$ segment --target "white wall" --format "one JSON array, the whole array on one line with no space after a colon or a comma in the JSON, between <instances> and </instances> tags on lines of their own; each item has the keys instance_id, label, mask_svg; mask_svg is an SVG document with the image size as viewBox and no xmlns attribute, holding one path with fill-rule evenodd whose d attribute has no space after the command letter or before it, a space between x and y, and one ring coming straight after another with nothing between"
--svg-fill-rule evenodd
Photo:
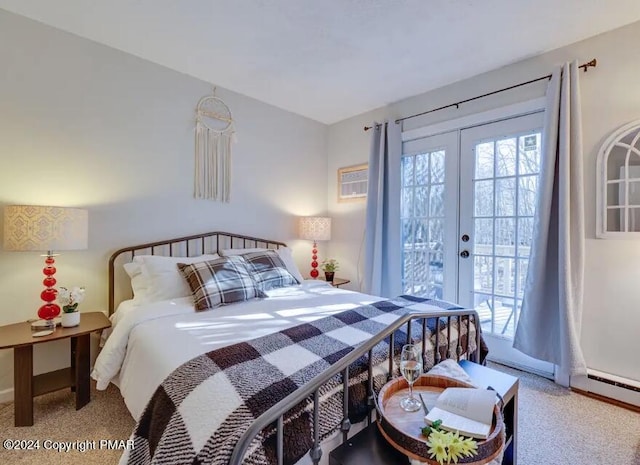
<instances>
[{"instance_id":1,"label":"white wall","mask_svg":"<svg viewBox=\"0 0 640 465\"><path fill-rule=\"evenodd\" d=\"M193 199L194 113L197 100L213 90L209 84L121 52L0 10L0 207L9 204L34 204L83 207L89 210L89 251L63 253L57 260L59 285L85 285L88 299L80 306L83 311L107 309L107 260L111 253L122 246L214 230L221 230L286 241L292 245L300 265L308 266L308 244L295 240L295 215L326 214L326 126L224 89L216 91L230 106L236 122L238 140L233 149L232 199L229 204ZM22 321L36 316L41 288L43 259L36 253L0 251L0 325ZM69 364L64 344L47 344L36 348L36 371L49 371ZM0 393L13 385L12 350L0 351Z\"/></svg>"},{"instance_id":2,"label":"white wall","mask_svg":"<svg viewBox=\"0 0 640 465\"><path fill-rule=\"evenodd\" d=\"M471 97L550 73L554 66L575 59L585 62L594 57L598 58L598 67L581 76L585 157L585 191L587 242L585 297L582 344L589 368L640 381L640 365L637 360L640 344L637 333L640 326L640 293L637 286L640 281L640 243L631 240L609 241L595 239L595 163L599 147L608 134L626 122L640 118L640 86L637 79L640 73L640 22L620 29L424 94L385 107L330 126L328 146L329 213L335 220L334 235L328 252L344 264L341 276L355 279L355 267L364 226L364 204L340 204L335 201L335 172L340 167L366 162L368 158L369 135L361 128L376 119L395 119ZM406 130L544 95L545 84L536 84L463 105L459 110L451 109L407 121L404 126Z\"/></svg>"}]
</instances>

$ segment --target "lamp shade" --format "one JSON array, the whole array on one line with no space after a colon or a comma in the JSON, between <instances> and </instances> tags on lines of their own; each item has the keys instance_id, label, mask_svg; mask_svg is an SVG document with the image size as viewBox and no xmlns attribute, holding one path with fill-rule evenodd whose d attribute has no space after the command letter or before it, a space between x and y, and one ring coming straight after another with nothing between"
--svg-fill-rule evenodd
<instances>
[{"instance_id":1,"label":"lamp shade","mask_svg":"<svg viewBox=\"0 0 640 465\"><path fill-rule=\"evenodd\" d=\"M88 211L83 209L60 207L24 205L5 206L4 215L4 249L10 251L59 251L88 249Z\"/></svg>"},{"instance_id":2,"label":"lamp shade","mask_svg":"<svg viewBox=\"0 0 640 465\"><path fill-rule=\"evenodd\" d=\"M327 217L301 217L299 221L299 237L302 239L317 241L327 241L331 239L331 218Z\"/></svg>"}]
</instances>

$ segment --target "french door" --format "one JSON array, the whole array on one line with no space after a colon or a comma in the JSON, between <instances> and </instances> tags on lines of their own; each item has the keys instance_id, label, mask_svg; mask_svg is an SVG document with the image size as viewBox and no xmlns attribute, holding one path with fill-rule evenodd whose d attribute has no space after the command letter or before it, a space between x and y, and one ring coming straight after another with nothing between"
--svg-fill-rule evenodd
<instances>
[{"instance_id":1,"label":"french door","mask_svg":"<svg viewBox=\"0 0 640 465\"><path fill-rule=\"evenodd\" d=\"M451 239L457 237L458 225L457 211L458 195L458 135L456 131L403 143L401 179L401 215L403 254L402 281L404 294L426 295L433 298L455 301L457 294L457 277L458 271L457 246Z\"/></svg>"},{"instance_id":2,"label":"french door","mask_svg":"<svg viewBox=\"0 0 640 465\"><path fill-rule=\"evenodd\" d=\"M407 142L403 146L402 173L402 217L404 253L403 282L405 292L412 292L452 301L477 310L492 359L543 373L553 373L553 365L529 357L512 348L513 338L520 313L531 245L540 160L542 112ZM432 158L439 160L436 166L444 166L444 173L432 176Z\"/></svg>"}]
</instances>

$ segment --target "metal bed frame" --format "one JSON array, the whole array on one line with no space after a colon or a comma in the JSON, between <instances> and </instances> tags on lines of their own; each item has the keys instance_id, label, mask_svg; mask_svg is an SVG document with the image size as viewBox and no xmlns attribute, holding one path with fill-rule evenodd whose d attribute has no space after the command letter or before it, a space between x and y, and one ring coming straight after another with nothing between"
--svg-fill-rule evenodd
<instances>
[{"instance_id":1,"label":"metal bed frame","mask_svg":"<svg viewBox=\"0 0 640 465\"><path fill-rule=\"evenodd\" d=\"M110 316L115 311L117 298L124 296L131 297L132 293L130 286L125 285L126 280L117 280L120 275L125 275L121 268L122 263L131 262L135 256L144 254L166 256L183 256L187 257L205 254L216 253L221 249L257 247L276 249L287 245L282 242L225 232L215 231L165 240L161 240L123 248L119 249L110 256L108 264L109 296L108 307ZM128 292L117 292L120 287L127 287Z\"/></svg>"},{"instance_id":2,"label":"metal bed frame","mask_svg":"<svg viewBox=\"0 0 640 465\"><path fill-rule=\"evenodd\" d=\"M369 411L366 422L371 423L374 409L378 415L376 397L373 384L373 374L372 357L373 347L389 337L388 380L393 377L394 349L394 332L407 324L407 343L411 342L411 326L417 319L422 325L422 337L423 359L426 359L425 347L427 319L447 319L447 346L446 358L453 358L450 349L451 324L454 317L457 322L458 335L461 335L462 321L465 316L468 335L472 317L478 329L480 322L479 316L475 310L449 310L444 317L442 312L418 312L405 315L374 337L364 343L334 364L328 369L308 383L274 405L254 421L250 427L240 438L232 454L230 465L240 465L248 448L253 440L263 429L276 421L276 453L278 465L283 465L283 430L285 413L308 397L313 396L313 446L309 452L313 465L318 465L323 454L320 444L319 411L319 392L321 387L335 376L342 372L343 391L343 420L339 426L344 444L348 439L351 425L348 415L348 401L349 366L365 354L368 354L368 396L367 400ZM473 362L480 363L480 331L476 330L476 349L469 358ZM435 334L434 366L442 360L439 348L439 329ZM462 354L461 337L457 337L456 358L458 362ZM466 349L467 353L470 346L470 338L467 337Z\"/></svg>"},{"instance_id":3,"label":"metal bed frame","mask_svg":"<svg viewBox=\"0 0 640 465\"><path fill-rule=\"evenodd\" d=\"M422 354L425 367L427 363L426 344L428 320L435 320L434 365L442 360L439 322L446 319L446 347L445 358L454 358L459 361L464 353L470 361L480 363L480 318L474 309L412 313L403 316L373 338L365 342L308 383L274 405L257 418L239 440L231 456L230 465L240 465L250 445L262 430L276 422L276 455L278 465L283 465L284 416L293 407L308 398L313 397L313 445L309 454L314 465L318 465L323 454L320 443L319 410L319 393L322 386L341 373L343 388L343 418L340 425L335 425L342 433L342 442L348 441L351 424L348 414L348 398L349 366L368 353L368 369L367 422L371 424L376 405L372 360L374 347L385 339L389 339L388 379L392 378L394 371L394 334L403 324L407 326L407 343L412 341L412 324L422 324ZM262 247L276 249L287 245L283 242L217 231L166 240L157 241L119 249L110 256L109 263L109 314L115 311L117 279L121 261L131 261L137 255L146 254L166 256L190 256L216 252L225 248ZM455 354L451 354L451 337L452 321L456 322L458 335ZM472 319L475 324L475 337L476 349L469 354ZM462 330L465 323L467 332L466 347L462 347Z\"/></svg>"}]
</instances>

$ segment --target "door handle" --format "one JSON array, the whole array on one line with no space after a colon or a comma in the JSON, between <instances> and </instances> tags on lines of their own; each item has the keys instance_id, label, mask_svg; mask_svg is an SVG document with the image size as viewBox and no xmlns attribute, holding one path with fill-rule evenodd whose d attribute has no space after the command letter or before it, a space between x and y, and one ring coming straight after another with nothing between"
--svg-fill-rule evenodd
<instances>
[{"instance_id":1,"label":"door handle","mask_svg":"<svg viewBox=\"0 0 640 465\"><path fill-rule=\"evenodd\" d=\"M465 258L465 259L469 257L470 254L468 250L464 250L459 253L460 257Z\"/></svg>"}]
</instances>

